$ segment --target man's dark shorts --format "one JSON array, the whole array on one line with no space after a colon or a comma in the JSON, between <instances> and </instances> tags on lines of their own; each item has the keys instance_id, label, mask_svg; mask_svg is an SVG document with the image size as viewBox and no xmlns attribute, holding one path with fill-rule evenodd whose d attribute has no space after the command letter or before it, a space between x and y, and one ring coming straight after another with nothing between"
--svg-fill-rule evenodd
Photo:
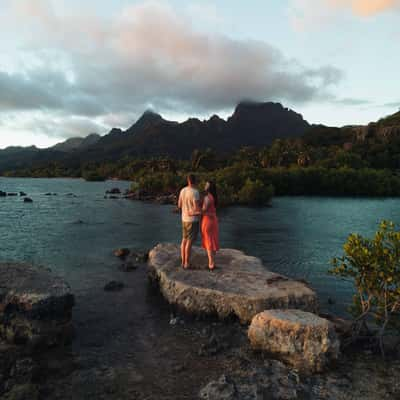
<instances>
[{"instance_id":1,"label":"man's dark shorts","mask_svg":"<svg viewBox=\"0 0 400 400\"><path fill-rule=\"evenodd\" d=\"M190 240L194 242L197 239L199 231L199 222L197 221L195 222L182 222L182 233L183 239Z\"/></svg>"}]
</instances>

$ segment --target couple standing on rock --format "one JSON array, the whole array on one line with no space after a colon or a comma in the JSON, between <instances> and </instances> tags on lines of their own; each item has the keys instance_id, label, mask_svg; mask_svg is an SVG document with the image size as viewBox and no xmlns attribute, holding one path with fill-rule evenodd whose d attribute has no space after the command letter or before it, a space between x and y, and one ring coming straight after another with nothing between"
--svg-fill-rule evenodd
<instances>
[{"instance_id":1,"label":"couple standing on rock","mask_svg":"<svg viewBox=\"0 0 400 400\"><path fill-rule=\"evenodd\" d=\"M181 249L182 267L187 270L190 265L190 260L192 245L196 240L198 235L201 219L201 230L202 246L207 252L208 256L209 270L215 270L215 257L216 253L219 249L219 238L218 221L216 211L218 200L217 192L215 183L208 181L205 186L205 196L201 200L200 194L196 186L196 177L190 173L187 178L187 186L181 190L178 202L178 207L182 212L182 238Z\"/></svg>"}]
</instances>

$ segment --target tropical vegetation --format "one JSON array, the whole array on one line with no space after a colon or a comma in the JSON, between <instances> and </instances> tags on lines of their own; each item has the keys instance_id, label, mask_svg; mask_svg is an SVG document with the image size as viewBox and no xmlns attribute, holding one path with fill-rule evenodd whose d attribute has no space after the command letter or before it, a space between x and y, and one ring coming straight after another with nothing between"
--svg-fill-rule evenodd
<instances>
[{"instance_id":1,"label":"tropical vegetation","mask_svg":"<svg viewBox=\"0 0 400 400\"><path fill-rule=\"evenodd\" d=\"M333 267L331 273L352 281L356 290L351 311L355 317L354 326L354 337L358 338L361 332L372 334L378 338L382 353L384 353L383 339L385 332L389 328L399 331L400 325L400 232L392 222L382 221L378 230L372 238L367 238L357 234L351 234L344 246L344 256L332 259ZM373 323L372 329L369 327Z\"/></svg>"}]
</instances>

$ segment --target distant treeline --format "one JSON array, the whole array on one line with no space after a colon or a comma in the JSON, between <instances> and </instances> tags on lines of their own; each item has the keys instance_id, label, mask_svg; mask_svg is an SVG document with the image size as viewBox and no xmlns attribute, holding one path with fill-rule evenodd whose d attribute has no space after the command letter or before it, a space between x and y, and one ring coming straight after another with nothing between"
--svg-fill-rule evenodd
<instances>
[{"instance_id":1,"label":"distant treeline","mask_svg":"<svg viewBox=\"0 0 400 400\"><path fill-rule=\"evenodd\" d=\"M257 149L247 147L229 155L221 155L210 149L194 151L190 160L177 160L169 158L135 159L130 158L114 161L106 161L99 163L83 163L68 166L55 162L45 165L38 165L31 168L6 172L6 176L51 177L82 177L88 180L101 180L111 177L134 181L136 190L141 190L153 195L173 193L183 185L185 175L189 172L196 172L202 181L209 179L215 180L220 188L222 201L227 204L266 204L274 193L278 195L388 196L400 196L400 139L393 137L388 144L387 138L374 138L356 142L346 142L345 131L334 128L316 127L312 132L299 139L277 139L269 146Z\"/></svg>"}]
</instances>

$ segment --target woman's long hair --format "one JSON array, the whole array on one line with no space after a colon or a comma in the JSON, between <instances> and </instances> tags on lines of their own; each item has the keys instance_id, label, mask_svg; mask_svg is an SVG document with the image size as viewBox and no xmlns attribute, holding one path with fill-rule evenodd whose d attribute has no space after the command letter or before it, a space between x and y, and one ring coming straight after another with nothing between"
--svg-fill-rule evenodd
<instances>
[{"instance_id":1,"label":"woman's long hair","mask_svg":"<svg viewBox=\"0 0 400 400\"><path fill-rule=\"evenodd\" d=\"M208 195L209 192L213 197L214 199L215 207L217 207L218 203L218 197L216 184L212 181L208 181L208 187L206 191Z\"/></svg>"}]
</instances>

